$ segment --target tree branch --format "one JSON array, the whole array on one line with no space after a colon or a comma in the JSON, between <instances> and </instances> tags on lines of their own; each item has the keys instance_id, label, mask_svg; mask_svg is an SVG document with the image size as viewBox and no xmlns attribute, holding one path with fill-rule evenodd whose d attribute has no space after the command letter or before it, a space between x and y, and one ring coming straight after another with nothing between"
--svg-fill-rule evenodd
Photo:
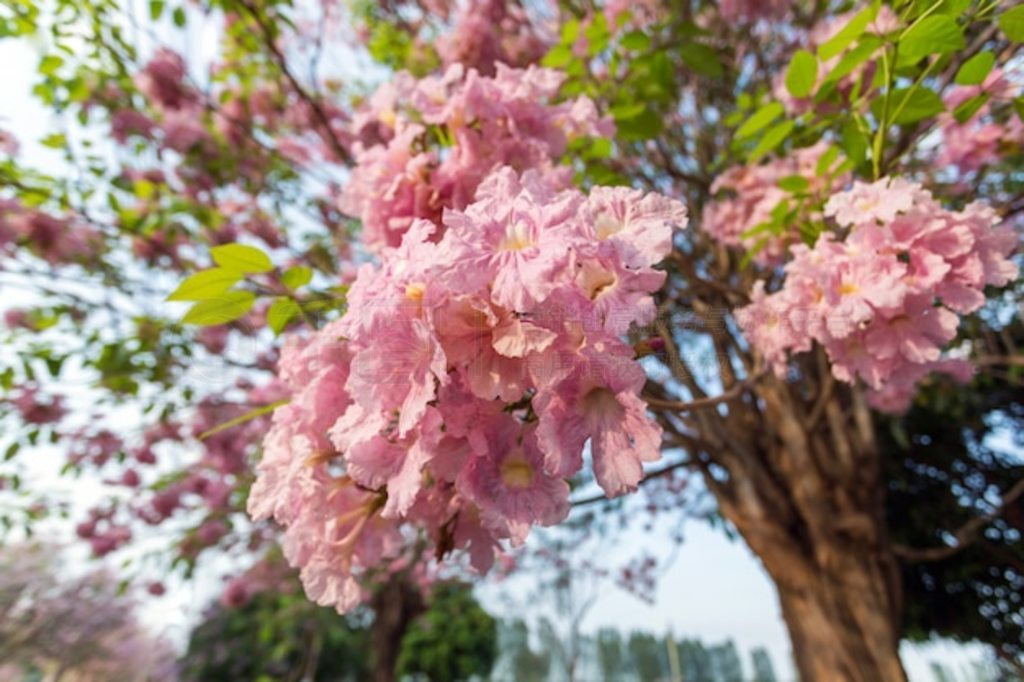
<instances>
[{"instance_id":1,"label":"tree branch","mask_svg":"<svg viewBox=\"0 0 1024 682\"><path fill-rule=\"evenodd\" d=\"M992 512L973 518L962 526L954 534L955 544L941 547L923 548L913 548L897 544L893 544L893 553L900 559L906 562L913 563L934 562L950 558L972 544L982 530L991 523L1000 517L1004 511L1024 495L1024 479L1021 479L1004 495L1002 501Z\"/></svg>"},{"instance_id":2,"label":"tree branch","mask_svg":"<svg viewBox=\"0 0 1024 682\"><path fill-rule=\"evenodd\" d=\"M320 126L323 134L335 155L345 163L351 163L352 159L348 152L341 143L331 125L329 118L318 100L307 91L292 73L287 64L287 60L276 43L273 29L258 9L246 1L238 4L248 12L260 30L265 43L279 69L297 94L311 109Z\"/></svg>"},{"instance_id":3,"label":"tree branch","mask_svg":"<svg viewBox=\"0 0 1024 682\"><path fill-rule=\"evenodd\" d=\"M697 462L690 459L686 459L666 466L660 469L647 473L640 481L641 484L651 480L665 476L681 468L695 468L699 466ZM610 498L603 493L598 493L588 497L569 502L573 508L580 507L604 501L610 501L616 498Z\"/></svg>"}]
</instances>

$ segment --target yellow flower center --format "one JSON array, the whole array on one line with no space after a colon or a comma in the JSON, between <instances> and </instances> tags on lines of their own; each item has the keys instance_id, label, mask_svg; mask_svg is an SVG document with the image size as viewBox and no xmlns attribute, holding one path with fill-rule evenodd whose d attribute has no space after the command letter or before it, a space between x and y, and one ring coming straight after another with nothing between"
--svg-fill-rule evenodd
<instances>
[{"instance_id":1,"label":"yellow flower center","mask_svg":"<svg viewBox=\"0 0 1024 682\"><path fill-rule=\"evenodd\" d=\"M529 229L525 222L519 221L509 226L506 231L506 234L499 247L502 251L518 251L533 245L532 241L529 234Z\"/></svg>"},{"instance_id":2,"label":"yellow flower center","mask_svg":"<svg viewBox=\"0 0 1024 682\"><path fill-rule=\"evenodd\" d=\"M500 473L502 480L507 487L514 489L523 489L528 487L532 484L535 472L533 467L526 459L520 450L505 459L500 466Z\"/></svg>"},{"instance_id":3,"label":"yellow flower center","mask_svg":"<svg viewBox=\"0 0 1024 682\"><path fill-rule=\"evenodd\" d=\"M407 285L405 289L405 296L411 300L418 303L422 301L426 288L426 284L422 282L414 282Z\"/></svg>"},{"instance_id":4,"label":"yellow flower center","mask_svg":"<svg viewBox=\"0 0 1024 682\"><path fill-rule=\"evenodd\" d=\"M596 263L589 262L584 264L577 275L577 281L583 289L590 300L597 300L601 295L609 290L616 284L617 280L614 272L605 269Z\"/></svg>"},{"instance_id":5,"label":"yellow flower center","mask_svg":"<svg viewBox=\"0 0 1024 682\"><path fill-rule=\"evenodd\" d=\"M599 240L604 240L616 234L622 230L624 225L614 217L608 214L602 214L595 222L594 227L596 235Z\"/></svg>"}]
</instances>

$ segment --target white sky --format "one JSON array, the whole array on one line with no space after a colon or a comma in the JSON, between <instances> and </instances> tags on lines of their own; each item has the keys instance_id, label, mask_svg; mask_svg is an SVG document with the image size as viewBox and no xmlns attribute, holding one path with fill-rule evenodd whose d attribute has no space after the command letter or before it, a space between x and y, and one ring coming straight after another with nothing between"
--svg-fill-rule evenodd
<instances>
[{"instance_id":1,"label":"white sky","mask_svg":"<svg viewBox=\"0 0 1024 682\"><path fill-rule=\"evenodd\" d=\"M678 640L688 636L713 644L731 637L739 647L746 672L750 673L749 650L759 645L768 648L780 680L795 679L789 656L790 648L773 587L759 563L741 541L732 542L700 521L686 525L686 541L670 571L662 578L654 606L650 606L609 583L584 623L586 632L611 625L622 630L641 629L660 633L670 629ZM4 73L4 92L0 97L0 126L15 133L22 145L21 159L51 170L61 157L33 142L53 129L53 116L29 96L37 58L30 45L5 39L0 42L0 66ZM204 603L219 591L216 583L207 583L169 585L172 593L147 605L144 617L156 629L182 641L192 620L200 614ZM925 646L903 646L902 654L912 682L931 682L934 678L927 663L936 659L951 668L964 682L972 678L961 674L971 662L983 657L984 648L939 642ZM503 612L496 587L484 586L481 598L500 616L518 615ZM636 553L629 541L608 548L625 560ZM203 38L192 36L189 43Z\"/></svg>"}]
</instances>

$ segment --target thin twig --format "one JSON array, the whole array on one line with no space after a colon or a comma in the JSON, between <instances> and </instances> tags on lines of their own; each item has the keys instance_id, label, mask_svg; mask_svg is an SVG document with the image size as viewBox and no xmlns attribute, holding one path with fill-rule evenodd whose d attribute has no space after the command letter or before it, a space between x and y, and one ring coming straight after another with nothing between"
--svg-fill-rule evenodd
<instances>
[{"instance_id":1,"label":"thin twig","mask_svg":"<svg viewBox=\"0 0 1024 682\"><path fill-rule=\"evenodd\" d=\"M684 468L698 467L699 463L693 460L687 459L672 464L646 474L640 482L642 484L648 481L665 476L679 469ZM570 503L572 507L578 507L596 503L603 501L610 501L616 498L610 498L603 493L599 493L592 496L574 501Z\"/></svg>"},{"instance_id":2,"label":"thin twig","mask_svg":"<svg viewBox=\"0 0 1024 682\"><path fill-rule=\"evenodd\" d=\"M347 163L351 163L351 157L338 138L330 122L329 118L318 100L309 93L292 73L288 66L285 56L277 46L273 29L267 22L258 9L246 2L239 3L252 17L262 34L266 45L281 72L298 95L312 110L327 140L336 156Z\"/></svg>"},{"instance_id":3,"label":"thin twig","mask_svg":"<svg viewBox=\"0 0 1024 682\"><path fill-rule=\"evenodd\" d=\"M913 548L898 544L893 546L893 552L899 559L912 563L934 562L950 558L972 544L982 530L991 523L999 518L1003 512L1024 495L1024 479L1021 479L1004 495L1001 502L992 512L973 518L958 529L953 535L956 544L939 547L925 548Z\"/></svg>"}]
</instances>

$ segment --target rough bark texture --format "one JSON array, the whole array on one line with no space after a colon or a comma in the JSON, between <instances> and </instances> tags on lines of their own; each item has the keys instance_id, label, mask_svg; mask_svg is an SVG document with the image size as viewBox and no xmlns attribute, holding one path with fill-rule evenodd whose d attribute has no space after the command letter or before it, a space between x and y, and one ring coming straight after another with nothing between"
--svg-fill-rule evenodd
<instances>
[{"instance_id":1,"label":"rough bark texture","mask_svg":"<svg viewBox=\"0 0 1024 682\"><path fill-rule=\"evenodd\" d=\"M879 456L869 409L857 389L835 383L821 354L808 354L803 363L799 382L781 380L763 371L730 334L712 334L727 400L708 408L687 410L662 417L668 436L691 455L717 499L722 514L734 524L775 581L801 679L807 682L905 682L906 678L898 653L901 608L899 572L886 532ZM675 378L688 388L702 408L706 396L683 361L670 362ZM680 358L671 333L663 328L669 358Z\"/></svg>"},{"instance_id":2,"label":"rough bark texture","mask_svg":"<svg viewBox=\"0 0 1024 682\"><path fill-rule=\"evenodd\" d=\"M425 603L419 590L403 573L392 575L373 597L371 604L374 614L374 619L371 629L371 641L373 661L373 682L393 682L396 678L396 666L403 637L414 619L425 610Z\"/></svg>"},{"instance_id":3,"label":"rough bark texture","mask_svg":"<svg viewBox=\"0 0 1024 682\"><path fill-rule=\"evenodd\" d=\"M788 385L769 377L757 384L747 408L734 411L754 427L740 431L731 444L726 442L719 458L730 478L725 483L713 482L723 512L749 543L777 585L784 618L788 625L801 678L808 681L901 682L906 679L898 654L900 613L897 564L889 548L884 525L878 457L869 413L856 392L836 389L825 376L820 383L821 392L806 415Z\"/></svg>"}]
</instances>

